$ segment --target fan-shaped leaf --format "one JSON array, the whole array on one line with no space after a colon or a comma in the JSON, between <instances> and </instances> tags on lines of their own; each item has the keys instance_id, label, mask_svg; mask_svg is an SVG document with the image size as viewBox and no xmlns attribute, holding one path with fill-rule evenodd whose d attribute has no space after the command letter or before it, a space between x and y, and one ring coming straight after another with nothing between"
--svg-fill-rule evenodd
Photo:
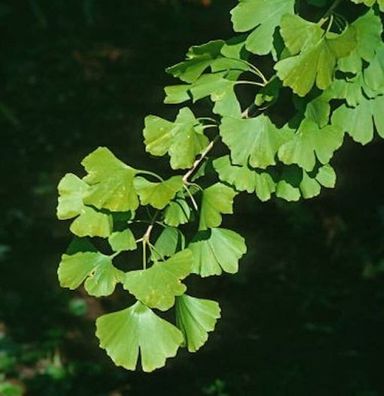
<instances>
[{"instance_id":1,"label":"fan-shaped leaf","mask_svg":"<svg viewBox=\"0 0 384 396\"><path fill-rule=\"evenodd\" d=\"M278 150L281 145L290 138L291 132L277 129L267 116L262 115L255 118L247 119L242 119L227 117L224 118L220 127L220 133L224 142L230 149L232 162L237 165L250 165L255 168L260 168L264 169L269 166L276 164L275 157Z\"/></svg>"},{"instance_id":2,"label":"fan-shaped leaf","mask_svg":"<svg viewBox=\"0 0 384 396\"><path fill-rule=\"evenodd\" d=\"M384 122L383 118L384 100L384 96L379 96L374 99L369 99L365 98L361 103L354 108L343 105L334 112L332 118L332 124L346 132L356 141L364 145L372 141L374 134L374 127L375 125L379 135L384 139Z\"/></svg>"},{"instance_id":3,"label":"fan-shaped leaf","mask_svg":"<svg viewBox=\"0 0 384 396\"><path fill-rule=\"evenodd\" d=\"M127 229L123 231L119 231L112 233L109 237L109 243L113 251L117 252L134 250L138 247L137 246L134 235L130 229Z\"/></svg>"},{"instance_id":4,"label":"fan-shaped leaf","mask_svg":"<svg viewBox=\"0 0 384 396\"><path fill-rule=\"evenodd\" d=\"M184 198L185 197L178 196L172 201L171 201L165 210L164 216L164 220L165 224L173 227L177 227L182 224L188 223L191 215L191 210L188 204Z\"/></svg>"},{"instance_id":5,"label":"fan-shaped leaf","mask_svg":"<svg viewBox=\"0 0 384 396\"><path fill-rule=\"evenodd\" d=\"M254 29L252 33L248 37L246 43L246 48L250 51L256 54L263 55L267 54L273 50L273 38L275 29L280 23L281 19L284 14L289 14L294 12L295 0L240 0L239 4L231 11L234 30L238 32L245 32Z\"/></svg>"},{"instance_id":6,"label":"fan-shaped leaf","mask_svg":"<svg viewBox=\"0 0 384 396\"><path fill-rule=\"evenodd\" d=\"M305 20L296 15L287 15L283 17L281 24L281 33L288 48L293 56L287 58L280 61L275 65L275 69L279 77L283 82L284 86L289 86L296 93L300 96L304 96L311 90L315 83L319 89L326 89L332 82L337 60L350 54L356 47L356 36L354 27L349 27L343 34L339 35L332 33L326 33L319 25Z\"/></svg>"},{"instance_id":7,"label":"fan-shaped leaf","mask_svg":"<svg viewBox=\"0 0 384 396\"><path fill-rule=\"evenodd\" d=\"M150 205L157 209L161 209L165 208L168 204L183 187L183 181L182 176L174 176L169 179L163 182L150 182L142 177L136 177L134 184L135 188L140 197L141 205Z\"/></svg>"},{"instance_id":8,"label":"fan-shaped leaf","mask_svg":"<svg viewBox=\"0 0 384 396\"><path fill-rule=\"evenodd\" d=\"M237 194L232 188L220 183L216 183L203 191L200 213L200 219L199 230L204 230L210 228L218 227L222 223L222 218L221 214L233 214L233 200Z\"/></svg>"},{"instance_id":9,"label":"fan-shaped leaf","mask_svg":"<svg viewBox=\"0 0 384 396\"><path fill-rule=\"evenodd\" d=\"M85 288L90 295L98 297L111 295L115 288L116 284L122 280L123 273L114 267L111 258L98 252L81 252L73 255L63 255L58 271L59 280L62 287L66 287L71 289L75 289L81 285L85 280Z\"/></svg>"},{"instance_id":10,"label":"fan-shaped leaf","mask_svg":"<svg viewBox=\"0 0 384 396\"><path fill-rule=\"evenodd\" d=\"M209 142L208 138L203 133L203 128L192 112L189 108L183 108L180 111L174 124L155 116L150 116L146 118L144 131L146 150L154 155L161 156L167 153L171 156L171 167L174 169L185 169L191 167L197 155L202 152Z\"/></svg>"},{"instance_id":11,"label":"fan-shaped leaf","mask_svg":"<svg viewBox=\"0 0 384 396\"><path fill-rule=\"evenodd\" d=\"M127 309L102 316L96 320L96 335L100 341L100 346L105 349L116 365L121 366L129 370L135 370L140 352L142 369L146 372L150 372L165 365L166 359L175 356L179 347L183 341L183 335L176 327L154 314L150 309L138 301L136 304Z\"/></svg>"},{"instance_id":12,"label":"fan-shaped leaf","mask_svg":"<svg viewBox=\"0 0 384 396\"><path fill-rule=\"evenodd\" d=\"M319 129L316 123L308 119L304 119L301 124L298 130L291 140L280 147L279 152L279 157L282 162L288 165L293 164L297 164L298 165L307 171L312 171L316 164L316 158L323 164L327 164L332 157L334 152L343 144L343 133L341 129L335 126L326 126L325 128Z\"/></svg>"},{"instance_id":13,"label":"fan-shaped leaf","mask_svg":"<svg viewBox=\"0 0 384 396\"><path fill-rule=\"evenodd\" d=\"M193 267L192 272L205 277L213 275L219 275L223 272L234 273L238 272L238 261L246 253L246 247L244 239L238 234L230 230L219 228L214 228L208 231L199 233L195 239L189 246L193 254Z\"/></svg>"},{"instance_id":14,"label":"fan-shaped leaf","mask_svg":"<svg viewBox=\"0 0 384 396\"><path fill-rule=\"evenodd\" d=\"M192 254L190 250L186 249L176 254L165 262L156 262L148 269L128 272L125 276L123 287L127 290L147 306L165 311L172 307L175 302L175 296L181 296L186 290L185 285L180 281L190 274L192 267Z\"/></svg>"},{"instance_id":15,"label":"fan-shaped leaf","mask_svg":"<svg viewBox=\"0 0 384 396\"><path fill-rule=\"evenodd\" d=\"M106 148L99 148L82 160L82 164L88 173L84 180L91 186L87 195L85 196L84 201L86 204L94 206L99 209L106 209L117 212L121 211L136 210L139 204L138 198L133 186L133 182L136 171L119 160Z\"/></svg>"},{"instance_id":16,"label":"fan-shaped leaf","mask_svg":"<svg viewBox=\"0 0 384 396\"><path fill-rule=\"evenodd\" d=\"M182 332L184 336L186 346L190 352L195 352L205 344L208 338L208 333L214 330L217 320L220 316L221 311L218 303L214 301L192 297L185 294L184 295L176 298L176 318L177 326Z\"/></svg>"}]
</instances>

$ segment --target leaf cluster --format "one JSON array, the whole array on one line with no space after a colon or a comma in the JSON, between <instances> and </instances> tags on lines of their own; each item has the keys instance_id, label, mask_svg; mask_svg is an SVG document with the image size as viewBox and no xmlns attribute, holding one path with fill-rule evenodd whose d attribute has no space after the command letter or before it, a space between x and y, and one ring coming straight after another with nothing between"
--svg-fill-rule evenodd
<instances>
[{"instance_id":1,"label":"leaf cluster","mask_svg":"<svg viewBox=\"0 0 384 396\"><path fill-rule=\"evenodd\" d=\"M143 135L146 151L154 157L167 157L174 175L168 178L127 165L106 148L98 148L83 160L84 178L68 173L59 184L58 219L71 220L70 230L79 241L87 241L86 247L63 255L58 272L61 285L74 290L82 285L89 294L96 297L111 295L117 287L122 287L135 302L128 308L101 316L95 323L100 344L116 364L131 370L136 369L139 359L144 372L161 367L183 346L193 353L203 346L220 316L220 308L217 302L187 295L189 276L210 277L239 271L239 261L247 250L243 237L223 226L224 215L232 214L236 196L242 192L253 194L262 202L277 198L289 201L312 198L320 194L322 188L334 188L337 176L331 163L335 153L343 144L346 134L358 143L367 144L377 135L384 138L384 44L382 40L383 26L380 13L384 7L382 0L306 1L320 11L320 18L309 18L296 0L241 0L231 13L234 31L240 34L229 40L216 40L190 48L184 60L166 70L180 82L165 88L165 103L183 105L173 121L154 115L146 117ZM115 258L121 255L128 262L134 250L141 250L142 260L135 269L117 269ZM198 116L194 104L201 100L213 111L210 117ZM240 85L252 102L244 104L239 94ZM266 56L274 68L261 71ZM108 253L96 248L100 239L104 240ZM283 110L286 105L294 109L289 115ZM171 311L164 319L162 312ZM224 150L226 155L214 155ZM343 13L352 8L354 13Z\"/></svg>"}]
</instances>

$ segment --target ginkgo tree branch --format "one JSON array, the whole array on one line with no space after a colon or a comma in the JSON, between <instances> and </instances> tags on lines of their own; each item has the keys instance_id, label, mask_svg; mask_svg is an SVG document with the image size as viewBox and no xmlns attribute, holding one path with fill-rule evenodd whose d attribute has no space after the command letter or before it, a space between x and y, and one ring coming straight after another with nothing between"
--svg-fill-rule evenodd
<instances>
[{"instance_id":1,"label":"ginkgo tree branch","mask_svg":"<svg viewBox=\"0 0 384 396\"><path fill-rule=\"evenodd\" d=\"M162 366L183 346L194 353L205 344L220 315L218 302L191 296L183 282L191 273L204 278L238 271L240 260L247 250L243 236L223 226L224 216L233 213L234 199L239 193L250 193L263 202L274 198L295 201L317 197L324 188L334 188L337 178L331 163L336 151L343 145L345 133L361 145L371 142L376 133L384 139L382 112L384 105L384 86L381 74L383 53L383 23L378 11L384 12L383 0L336 0L327 8L318 4L324 16L317 24L305 19L296 8L298 0L249 0L240 2L231 12L234 30L241 35L230 41L215 40L189 49L185 60L166 70L182 83L166 88L166 103L182 106L173 122L151 114L145 119L144 142L147 153L156 157L167 157L174 175L166 179L150 171L138 170L122 162L105 147L98 148L82 161L87 176L80 178L73 174L66 174L59 184L58 219L71 221L70 231L77 239L105 238L113 253L107 256L93 246L63 254L58 271L60 285L74 290L82 284L89 294L96 297L112 295L118 283L137 301L126 309L101 316L96 323L96 334L102 347L117 365L134 371L140 358L143 371L152 371ZM142 246L142 270L122 271L112 263L117 255L137 249ZM211 100L212 116L196 117L187 101ZM269 81L249 59L265 55L272 64ZM353 11L353 19L348 14L334 17L334 11L343 2L362 4L375 9L361 7ZM239 84L247 85L248 95L254 95L251 105L244 110L235 87ZM156 311L174 310L175 324L163 319ZM212 165L197 175L204 181L196 185L193 178L209 157ZM262 82L244 80L245 73L254 73ZM214 138L209 138L206 131L214 127L219 131ZM142 210L147 211L148 221L135 218ZM148 224L142 237L136 238L135 234L141 232L140 223ZM162 228L153 243L154 231L157 225ZM220 139L224 150L213 150ZM331 31L333 22L341 33ZM275 119L282 121L280 127L275 124ZM286 112L285 105L295 110Z\"/></svg>"}]
</instances>

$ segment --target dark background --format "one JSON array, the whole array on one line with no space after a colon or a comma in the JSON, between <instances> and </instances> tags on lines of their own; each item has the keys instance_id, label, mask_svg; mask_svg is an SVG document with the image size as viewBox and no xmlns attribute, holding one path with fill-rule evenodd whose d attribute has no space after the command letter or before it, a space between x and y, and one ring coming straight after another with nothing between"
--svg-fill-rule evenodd
<instances>
[{"instance_id":1,"label":"dark background","mask_svg":"<svg viewBox=\"0 0 384 396\"><path fill-rule=\"evenodd\" d=\"M337 187L314 200L290 204L275 200L264 205L249 195L237 200L236 214L225 223L246 237L249 250L238 275L202 280L200 290L205 297L219 299L223 309L223 317L205 347L196 354L181 353L164 368L152 374L132 373L116 368L98 347L94 332L94 318L104 312L105 303L87 297L82 293L59 289L56 272L60 256L71 238L66 225L55 220L56 184L66 172L82 172L79 163L83 157L98 146L106 145L124 160L137 167L153 167L156 163L145 154L141 133L145 115L151 113L167 116L175 113L175 108L162 106L162 86L172 82L163 69L182 59L188 47L215 38L229 38L232 34L228 12L236 4L234 0L199 1L163 0L28 0L0 0L0 177L0 395L18 395L12 384L23 387L27 395L50 396L72 395L99 396L141 395L292 396L323 395L384 396L383 363L384 343L384 223L383 142L378 140L363 148L348 140L333 162L339 176Z\"/></svg>"}]
</instances>

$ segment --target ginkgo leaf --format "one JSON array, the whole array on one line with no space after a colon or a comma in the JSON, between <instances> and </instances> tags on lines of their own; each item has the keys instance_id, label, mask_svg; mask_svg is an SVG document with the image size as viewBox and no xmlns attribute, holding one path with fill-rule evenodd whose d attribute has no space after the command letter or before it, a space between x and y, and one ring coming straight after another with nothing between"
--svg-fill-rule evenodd
<instances>
[{"instance_id":1,"label":"ginkgo leaf","mask_svg":"<svg viewBox=\"0 0 384 396\"><path fill-rule=\"evenodd\" d=\"M299 128L290 141L281 146L278 154L281 161L287 165L294 164L298 165L307 171L312 171L316 164L316 158L323 164L328 164L334 153L342 144L344 135L342 129L334 125L330 125L320 129L314 121L305 118L301 123Z\"/></svg>"},{"instance_id":2,"label":"ginkgo leaf","mask_svg":"<svg viewBox=\"0 0 384 396\"><path fill-rule=\"evenodd\" d=\"M223 156L213 161L214 168L218 174L221 181L228 183L233 186L239 191L247 191L249 194L255 191L254 171L247 166L234 165L232 164L229 156Z\"/></svg>"},{"instance_id":3,"label":"ginkgo leaf","mask_svg":"<svg viewBox=\"0 0 384 396\"><path fill-rule=\"evenodd\" d=\"M207 74L203 75L193 83L189 85L179 86L174 86L166 87L165 90L166 96L165 103L170 104L179 104L191 99L195 102L209 96L214 103L213 112L223 116L228 115L226 116L240 117L241 113L241 108L234 90L237 83L235 79L226 78L226 73L218 72L217 73Z\"/></svg>"},{"instance_id":4,"label":"ginkgo leaf","mask_svg":"<svg viewBox=\"0 0 384 396\"><path fill-rule=\"evenodd\" d=\"M173 227L165 227L156 241L154 245L154 249L152 255L153 260L160 260L175 255L176 251L184 248L185 240L184 236L181 231L177 228Z\"/></svg>"},{"instance_id":5,"label":"ginkgo leaf","mask_svg":"<svg viewBox=\"0 0 384 396\"><path fill-rule=\"evenodd\" d=\"M183 335L175 326L154 314L153 311L138 301L136 304L126 309L105 315L98 318L96 322L96 335L100 341L100 347L104 349L117 366L121 366L129 370L135 370L140 353L142 369L146 372L150 372L165 365L166 359L175 356L179 347L183 342Z\"/></svg>"},{"instance_id":6,"label":"ginkgo leaf","mask_svg":"<svg viewBox=\"0 0 384 396\"><path fill-rule=\"evenodd\" d=\"M282 18L281 25L281 33L288 48L293 56L281 60L274 66L279 78L283 81L283 85L291 87L294 92L300 96L304 96L311 90L314 85L323 90L327 88L332 82L337 60L350 54L356 47L356 36L354 27L349 27L341 36L331 32L327 33L317 24L305 20L296 15L287 15Z\"/></svg>"},{"instance_id":7,"label":"ginkgo leaf","mask_svg":"<svg viewBox=\"0 0 384 396\"><path fill-rule=\"evenodd\" d=\"M232 188L220 183L216 183L203 191L201 204L199 230L205 230L208 228L212 228L220 226L222 219L222 214L233 214L233 201L237 193Z\"/></svg>"},{"instance_id":8,"label":"ginkgo leaf","mask_svg":"<svg viewBox=\"0 0 384 396\"><path fill-rule=\"evenodd\" d=\"M374 125L378 133L384 139L384 122L383 118L384 100L384 96L379 96L374 99L365 99L358 105L354 108L343 105L334 111L332 118L332 125L333 125L348 133L355 141L364 145L372 141L374 134Z\"/></svg>"},{"instance_id":9,"label":"ginkgo leaf","mask_svg":"<svg viewBox=\"0 0 384 396\"><path fill-rule=\"evenodd\" d=\"M102 213L97 211L91 207L83 206L78 217L73 221L70 227L70 231L75 235L82 237L97 237L106 238L112 233L113 223L111 214Z\"/></svg>"},{"instance_id":10,"label":"ginkgo leaf","mask_svg":"<svg viewBox=\"0 0 384 396\"><path fill-rule=\"evenodd\" d=\"M186 290L186 286L180 281L191 273L192 265L192 254L189 248L177 253L165 262L156 262L149 269L133 271L126 273L123 285L125 289L135 296L140 301L149 307L158 309L165 311L172 307L175 302L175 296L181 296Z\"/></svg>"},{"instance_id":11,"label":"ginkgo leaf","mask_svg":"<svg viewBox=\"0 0 384 396\"><path fill-rule=\"evenodd\" d=\"M360 73L363 67L363 60L370 62L372 61L378 48L382 42L381 37L383 29L380 18L379 16L375 14L373 10L369 10L368 12L356 20L351 25L355 30L357 43L356 47L347 57L340 59L338 65L340 70L357 74Z\"/></svg>"},{"instance_id":12,"label":"ginkgo leaf","mask_svg":"<svg viewBox=\"0 0 384 396\"><path fill-rule=\"evenodd\" d=\"M314 121L321 128L325 127L329 122L331 111L331 107L329 101L321 96L313 100L308 103L304 114L306 118Z\"/></svg>"},{"instance_id":13,"label":"ginkgo leaf","mask_svg":"<svg viewBox=\"0 0 384 396\"><path fill-rule=\"evenodd\" d=\"M259 168L264 169L271 165L276 165L275 157L281 145L290 138L290 132L277 129L267 116L261 115L255 118L242 119L227 117L223 118L220 128L220 133L224 143L230 148L232 162L237 165L250 165L255 168Z\"/></svg>"},{"instance_id":14,"label":"ginkgo leaf","mask_svg":"<svg viewBox=\"0 0 384 396\"><path fill-rule=\"evenodd\" d=\"M164 214L164 223L170 226L174 227L178 227L179 225L188 223L190 219L191 215L191 210L189 206L184 197L178 196L172 201L171 201L166 208Z\"/></svg>"},{"instance_id":15,"label":"ginkgo leaf","mask_svg":"<svg viewBox=\"0 0 384 396\"><path fill-rule=\"evenodd\" d=\"M209 96L214 103L213 112L220 115L238 117L241 115L241 108L234 90L237 83L236 81L225 78L223 73L215 73L201 76L191 87L190 90L193 100L196 101Z\"/></svg>"},{"instance_id":16,"label":"ginkgo leaf","mask_svg":"<svg viewBox=\"0 0 384 396\"><path fill-rule=\"evenodd\" d=\"M224 156L214 161L213 165L218 174L221 181L228 183L233 186L237 191L246 191L249 193L255 192L258 198L262 201L268 201L276 190L276 183L273 179L270 173L253 169L247 166L235 165L231 163L229 156Z\"/></svg>"},{"instance_id":17,"label":"ginkgo leaf","mask_svg":"<svg viewBox=\"0 0 384 396\"><path fill-rule=\"evenodd\" d=\"M58 275L61 286L69 288L73 290L77 288L85 281L84 287L90 295L98 297L111 295L115 288L116 284L122 280L123 273L113 266L111 258L98 252L80 252L73 255L63 255L58 270Z\"/></svg>"},{"instance_id":18,"label":"ginkgo leaf","mask_svg":"<svg viewBox=\"0 0 384 396\"><path fill-rule=\"evenodd\" d=\"M265 55L272 51L273 47L273 38L275 29L280 23L281 19L284 14L290 14L294 12L295 0L240 0L239 4L231 11L234 30L237 32L245 32L254 29L252 33L248 37L246 43L246 47L249 51L259 55Z\"/></svg>"},{"instance_id":19,"label":"ginkgo leaf","mask_svg":"<svg viewBox=\"0 0 384 396\"><path fill-rule=\"evenodd\" d=\"M174 123L167 121L155 116L148 116L145 121L144 137L145 137L146 150L150 153L157 156L162 156L168 153L171 158L171 167L174 169L183 169L190 168L193 164L197 155L205 149L209 142L208 138L203 133L203 128L192 112L189 108L182 108L179 113Z\"/></svg>"},{"instance_id":20,"label":"ginkgo leaf","mask_svg":"<svg viewBox=\"0 0 384 396\"><path fill-rule=\"evenodd\" d=\"M176 298L176 319L177 327L182 331L187 349L191 352L195 352L201 348L206 342L208 338L208 333L214 330L217 321L221 315L220 305L214 301L189 296L185 294L184 295Z\"/></svg>"},{"instance_id":21,"label":"ginkgo leaf","mask_svg":"<svg viewBox=\"0 0 384 396\"><path fill-rule=\"evenodd\" d=\"M223 40L216 40L197 46L191 47L187 53L186 60L168 68L167 72L187 83L194 83L210 66L212 72L227 71L232 69L237 70L248 70L249 66L244 62L233 57L229 58L224 56L222 51L226 44Z\"/></svg>"},{"instance_id":22,"label":"ginkgo leaf","mask_svg":"<svg viewBox=\"0 0 384 396\"><path fill-rule=\"evenodd\" d=\"M134 183L135 188L139 196L142 205L150 205L157 209L164 209L167 205L183 187L183 180L182 176L174 176L169 179L165 181L161 182L150 182L142 177L136 177Z\"/></svg>"},{"instance_id":23,"label":"ginkgo leaf","mask_svg":"<svg viewBox=\"0 0 384 396\"><path fill-rule=\"evenodd\" d=\"M84 203L90 205L94 206L99 209L107 209L114 212L136 210L139 204L138 198L133 186L133 182L136 170L128 166L118 159L106 148L102 147L97 149L85 158L82 163L88 174L84 179L91 187L84 199Z\"/></svg>"},{"instance_id":24,"label":"ginkgo leaf","mask_svg":"<svg viewBox=\"0 0 384 396\"><path fill-rule=\"evenodd\" d=\"M221 228L213 228L208 231L199 232L194 240L188 247L192 251L193 257L193 267L192 272L205 277L222 274L222 272L235 273L238 271L238 260L245 254L247 249L243 238L238 234L233 231Z\"/></svg>"},{"instance_id":25,"label":"ginkgo leaf","mask_svg":"<svg viewBox=\"0 0 384 396\"><path fill-rule=\"evenodd\" d=\"M384 0L350 0L353 2L357 4L361 4L362 3L366 5L367 6L371 7L375 4L377 3L378 4L381 11L384 12Z\"/></svg>"},{"instance_id":26,"label":"ginkgo leaf","mask_svg":"<svg viewBox=\"0 0 384 396\"><path fill-rule=\"evenodd\" d=\"M127 229L123 231L118 231L114 232L109 236L108 240L111 247L113 251L118 252L135 250L137 248L137 244L135 238L135 237L130 229Z\"/></svg>"},{"instance_id":27,"label":"ginkgo leaf","mask_svg":"<svg viewBox=\"0 0 384 396\"><path fill-rule=\"evenodd\" d=\"M384 44L381 44L378 48L376 55L372 60L370 64L364 71L364 80L367 86L372 89L375 93L380 94L384 94Z\"/></svg>"},{"instance_id":28,"label":"ginkgo leaf","mask_svg":"<svg viewBox=\"0 0 384 396\"><path fill-rule=\"evenodd\" d=\"M190 168L193 164L197 155L201 153L209 144L209 140L203 133L203 127L197 120L192 112L189 108L182 108L179 112L172 130L172 141L168 151L171 158L170 164L173 169L183 169Z\"/></svg>"},{"instance_id":29,"label":"ginkgo leaf","mask_svg":"<svg viewBox=\"0 0 384 396\"><path fill-rule=\"evenodd\" d=\"M63 220L71 219L79 215L84 206L83 201L83 197L87 191L88 185L82 180L73 174L66 174L59 183L58 188L59 196L58 200L57 215L58 219Z\"/></svg>"}]
</instances>

